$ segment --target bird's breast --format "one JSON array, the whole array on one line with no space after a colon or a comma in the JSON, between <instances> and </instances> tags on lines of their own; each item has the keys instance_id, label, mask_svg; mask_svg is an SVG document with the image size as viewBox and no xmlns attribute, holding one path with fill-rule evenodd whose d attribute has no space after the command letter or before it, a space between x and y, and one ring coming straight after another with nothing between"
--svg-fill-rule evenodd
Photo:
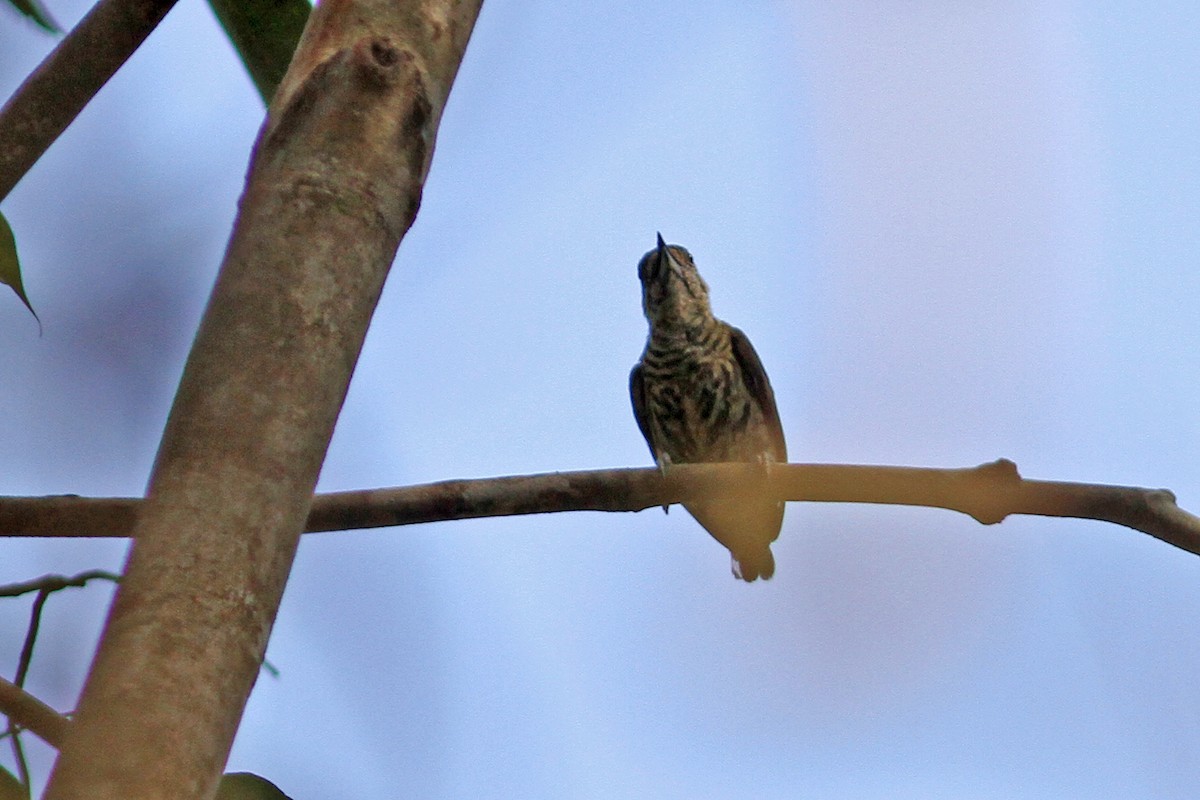
<instances>
[{"instance_id":1,"label":"bird's breast","mask_svg":"<svg viewBox=\"0 0 1200 800\"><path fill-rule=\"evenodd\" d=\"M724 340L693 342L668 341L656 343L652 338L643 357L643 370L648 414L655 429L657 446L676 463L756 460L769 449L765 434L762 413L745 384L726 335Z\"/></svg>"}]
</instances>

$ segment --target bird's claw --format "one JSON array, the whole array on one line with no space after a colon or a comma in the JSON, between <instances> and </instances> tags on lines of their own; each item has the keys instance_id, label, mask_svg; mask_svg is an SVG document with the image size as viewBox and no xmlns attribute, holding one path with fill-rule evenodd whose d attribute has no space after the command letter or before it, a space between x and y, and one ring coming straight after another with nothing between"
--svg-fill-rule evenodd
<instances>
[{"instance_id":1,"label":"bird's claw","mask_svg":"<svg viewBox=\"0 0 1200 800\"><path fill-rule=\"evenodd\" d=\"M664 478L666 477L670 461L669 457L664 455L656 460L660 475ZM669 514L669 504L663 504L662 507L664 514Z\"/></svg>"}]
</instances>

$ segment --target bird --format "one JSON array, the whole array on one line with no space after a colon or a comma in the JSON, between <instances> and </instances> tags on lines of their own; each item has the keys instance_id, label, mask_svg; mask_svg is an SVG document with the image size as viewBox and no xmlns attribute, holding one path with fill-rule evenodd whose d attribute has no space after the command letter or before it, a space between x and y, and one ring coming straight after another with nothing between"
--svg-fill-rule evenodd
<instances>
[{"instance_id":1,"label":"bird","mask_svg":"<svg viewBox=\"0 0 1200 800\"><path fill-rule=\"evenodd\" d=\"M713 316L708 288L687 248L667 244L659 233L656 247L645 254L637 265L644 311L649 327L645 348L629 379L634 416L659 469L665 473L671 464L717 462L756 462L765 465L787 462L786 445L773 390L763 365L745 332ZM725 497L686 502L683 507L719 542L730 551L733 576L746 582L772 578L776 565L770 546L780 533L785 506L752 487Z\"/></svg>"}]
</instances>

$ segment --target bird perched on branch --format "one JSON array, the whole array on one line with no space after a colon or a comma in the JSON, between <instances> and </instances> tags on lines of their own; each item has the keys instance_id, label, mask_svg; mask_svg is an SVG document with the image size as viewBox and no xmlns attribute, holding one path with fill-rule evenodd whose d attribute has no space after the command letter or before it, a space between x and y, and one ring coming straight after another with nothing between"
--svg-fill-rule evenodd
<instances>
[{"instance_id":1,"label":"bird perched on branch","mask_svg":"<svg viewBox=\"0 0 1200 800\"><path fill-rule=\"evenodd\" d=\"M649 333L645 350L630 374L630 388L635 418L660 469L665 471L671 463L725 462L786 463L786 447L771 384L755 351L744 332L712 316L707 286L688 251L679 245L667 245L659 233L656 247L643 256L638 266ZM719 542L731 551L733 576L748 582L772 577L776 565L769 545L779 536L784 504L762 496L762 490L749 487L718 499L688 502L683 506Z\"/></svg>"}]
</instances>

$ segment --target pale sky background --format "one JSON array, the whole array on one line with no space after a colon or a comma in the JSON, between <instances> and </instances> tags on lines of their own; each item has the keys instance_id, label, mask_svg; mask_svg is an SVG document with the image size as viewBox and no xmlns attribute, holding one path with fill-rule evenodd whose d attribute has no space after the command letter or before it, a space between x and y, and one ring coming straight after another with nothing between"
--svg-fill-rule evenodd
<instances>
[{"instance_id":1,"label":"pale sky background","mask_svg":"<svg viewBox=\"0 0 1200 800\"><path fill-rule=\"evenodd\" d=\"M962 467L1007 456L1029 477L1171 487L1184 507L1200 512L1196 378L1200 370L1200 47L1200 4L1185 2L631 2L487 2L449 103L420 217L403 244L365 347L320 483L327 490L651 462L628 407L627 376L645 341L635 264L659 232L693 251L719 314L750 334L773 379L793 459ZM1143 535L1098 523L1022 517L986 528L961 515L929 509L791 504L777 549L777 578L747 586L730 578L727 554L684 513L563 514L306 537L268 651L281 676L260 678L228 766L265 775L296 798L1189 798L1200 780L1200 560ZM14 298L0 291L0 494L140 495L195 326L224 248L262 107L204 3L185 0L2 205L16 232L44 337ZM52 599L29 686L59 709L73 705L110 597L98 585ZM122 564L123 542L3 541L0 582ZM0 7L0 94L7 97L54 41ZM27 601L0 602L0 671L12 675L27 618ZM78 0L48 0L68 26L87 9Z\"/></svg>"}]
</instances>

